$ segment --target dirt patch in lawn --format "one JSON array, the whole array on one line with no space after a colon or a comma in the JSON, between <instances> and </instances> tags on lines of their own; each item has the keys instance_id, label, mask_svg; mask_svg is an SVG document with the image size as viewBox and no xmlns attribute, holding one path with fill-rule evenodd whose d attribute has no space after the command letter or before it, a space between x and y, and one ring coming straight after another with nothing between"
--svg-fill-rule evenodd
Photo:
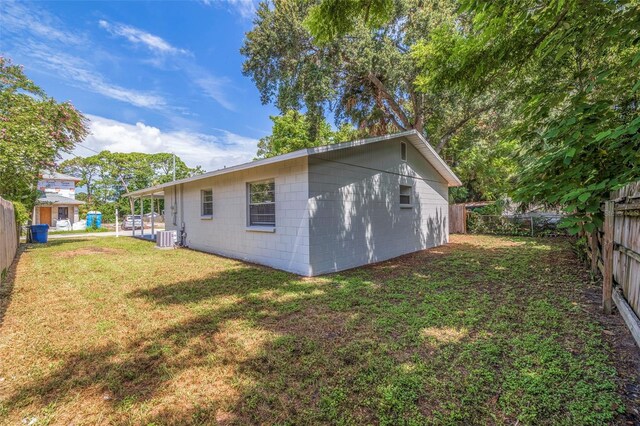
<instances>
[{"instance_id":1,"label":"dirt patch in lawn","mask_svg":"<svg viewBox=\"0 0 640 426\"><path fill-rule=\"evenodd\" d=\"M59 252L56 256L62 258L72 258L77 256L86 255L95 255L100 254L111 255L122 254L124 250L111 248L101 247L84 247L78 249Z\"/></svg>"}]
</instances>

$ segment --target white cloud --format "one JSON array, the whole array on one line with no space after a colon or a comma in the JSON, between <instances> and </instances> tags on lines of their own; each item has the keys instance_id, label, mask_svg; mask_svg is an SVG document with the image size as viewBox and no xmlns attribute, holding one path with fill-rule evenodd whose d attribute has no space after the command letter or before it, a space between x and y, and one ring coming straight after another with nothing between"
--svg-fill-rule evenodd
<instances>
[{"instance_id":1,"label":"white cloud","mask_svg":"<svg viewBox=\"0 0 640 426\"><path fill-rule=\"evenodd\" d=\"M219 6L226 6L233 13L240 15L243 19L250 20L255 16L257 5L260 2L257 0L228 0L224 1L218 0L199 0L203 5L208 6L214 5Z\"/></svg>"},{"instance_id":2,"label":"white cloud","mask_svg":"<svg viewBox=\"0 0 640 426\"><path fill-rule=\"evenodd\" d=\"M155 127L139 122L135 124L130 124L92 115L86 115L90 120L90 134L82 145L94 151L108 150L114 152L139 152L148 153L173 152L192 168L198 165L210 171L251 161L257 150L257 140L232 133L221 129L214 134L209 134L181 131L163 131ZM84 157L94 155L91 151L82 147L76 147L74 154Z\"/></svg>"},{"instance_id":3,"label":"white cloud","mask_svg":"<svg viewBox=\"0 0 640 426\"><path fill-rule=\"evenodd\" d=\"M225 94L225 90L231 86L231 81L225 77L214 77L205 70L197 65L191 63L185 65L183 68L192 83L196 85L202 91L204 95L212 99L228 110L234 111L235 107Z\"/></svg>"},{"instance_id":4,"label":"white cloud","mask_svg":"<svg viewBox=\"0 0 640 426\"><path fill-rule=\"evenodd\" d=\"M256 3L252 0L228 0L228 2L233 9L244 19L252 19L256 12Z\"/></svg>"},{"instance_id":5,"label":"white cloud","mask_svg":"<svg viewBox=\"0 0 640 426\"><path fill-rule=\"evenodd\" d=\"M4 2L0 2L0 26L4 31L15 33L26 31L51 41L55 41L69 45L81 45L86 41L86 37L82 34L59 29L63 26L59 19L43 10L31 5L29 9L19 2L8 1Z\"/></svg>"},{"instance_id":6,"label":"white cloud","mask_svg":"<svg viewBox=\"0 0 640 426\"><path fill-rule=\"evenodd\" d=\"M99 20L99 26L114 35L126 38L130 42L134 44L141 44L153 52L164 54L190 54L190 52L184 49L176 48L160 37L131 26L118 23L110 23L105 20Z\"/></svg>"},{"instance_id":7,"label":"white cloud","mask_svg":"<svg viewBox=\"0 0 640 426\"><path fill-rule=\"evenodd\" d=\"M118 23L110 23L104 20L100 20L98 25L112 34L123 37L133 44L143 44L158 57L147 62L162 68L166 54L183 54L187 56L193 56L189 51L176 48L158 36L149 33L134 27ZM225 89L230 86L230 80L225 77L217 77L212 75L194 62L192 58L184 58L178 62L180 68L187 74L192 84L196 86L202 91L204 95L212 99L228 110L235 110L234 105L228 98L225 93Z\"/></svg>"},{"instance_id":8,"label":"white cloud","mask_svg":"<svg viewBox=\"0 0 640 426\"><path fill-rule=\"evenodd\" d=\"M29 55L41 66L64 76L73 84L110 98L125 102L135 106L152 109L164 109L167 105L164 98L156 94L122 87L108 82L106 78L98 72L86 61L80 58L53 50L51 47L36 43L27 43Z\"/></svg>"}]
</instances>

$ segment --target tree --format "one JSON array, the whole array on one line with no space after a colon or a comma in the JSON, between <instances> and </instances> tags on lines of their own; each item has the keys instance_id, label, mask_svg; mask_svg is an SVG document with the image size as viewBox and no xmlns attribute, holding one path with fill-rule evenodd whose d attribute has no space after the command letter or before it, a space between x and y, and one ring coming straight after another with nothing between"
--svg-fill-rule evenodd
<instances>
[{"instance_id":1,"label":"tree","mask_svg":"<svg viewBox=\"0 0 640 426\"><path fill-rule=\"evenodd\" d=\"M413 53L423 67L417 84L426 91L442 87L453 88L480 96L487 91L498 91L514 104L514 121L503 129L504 139L519 141L523 148L519 156L523 167L514 196L521 201L564 205L571 218L564 222L571 232L590 231L603 220L599 205L613 189L640 178L640 118L637 94L640 87L640 48L637 42L640 29L640 9L638 1L621 1L617 2L576 0L522 1L516 3L508 1L469 0L462 2L459 19L469 22L468 26L441 25L429 39L417 44Z\"/></svg>"},{"instance_id":2,"label":"tree","mask_svg":"<svg viewBox=\"0 0 640 426\"><path fill-rule=\"evenodd\" d=\"M82 178L80 185L87 185L87 210L101 210L106 220L113 220L116 206L121 212L135 211L134 200L123 197L126 193L171 181L173 177L173 154L167 153L146 154L142 153L114 153L107 151L103 151L98 154L89 157L75 158L62 162L58 168L62 172L71 174ZM177 155L175 159L176 171L176 179L180 179L203 173L202 167L189 168ZM161 211L163 204L159 202L156 211Z\"/></svg>"},{"instance_id":3,"label":"tree","mask_svg":"<svg viewBox=\"0 0 640 426\"><path fill-rule=\"evenodd\" d=\"M86 186L86 200L91 201L93 193L93 188L94 182L97 178L100 171L101 165L100 159L95 156L91 157L76 157L65 161L57 168L63 173L71 175L81 179L77 184L79 186Z\"/></svg>"},{"instance_id":4,"label":"tree","mask_svg":"<svg viewBox=\"0 0 640 426\"><path fill-rule=\"evenodd\" d=\"M270 117L273 122L272 134L261 139L258 144L257 158L266 158L287 153L301 149L348 141L357 138L357 132L350 124L343 124L335 133L331 128L329 124L324 120L320 121L319 125L314 129L312 129L312 120L306 115L294 110L290 110L282 115Z\"/></svg>"},{"instance_id":5,"label":"tree","mask_svg":"<svg viewBox=\"0 0 640 426\"><path fill-rule=\"evenodd\" d=\"M47 96L45 92L25 76L22 67L13 64L9 58L0 57L0 195L11 200L22 201L30 211L36 198L38 176L43 168L52 168L62 152L69 152L88 134L86 118L68 102L60 103Z\"/></svg>"},{"instance_id":6,"label":"tree","mask_svg":"<svg viewBox=\"0 0 640 426\"><path fill-rule=\"evenodd\" d=\"M490 110L496 101L490 94L471 97L456 89L443 88L436 91L418 91L414 83L420 70L418 61L410 52L417 41L429 35L433 29L444 23L453 25L456 5L454 1L397 0L390 8L387 1L373 0L324 1L276 0L272 3L263 2L259 5L254 28L248 33L241 51L247 58L243 66L243 73L254 80L264 103L274 102L281 112L305 109L310 123L311 138L315 139L327 110L334 110L336 123L352 122L363 133L374 135L411 129L424 133L432 145L439 151L444 148L450 139L474 119ZM370 25L353 19L339 20L341 10L369 12L373 24L380 24L379 28L372 30ZM377 19L381 16L389 19Z\"/></svg>"}]
</instances>

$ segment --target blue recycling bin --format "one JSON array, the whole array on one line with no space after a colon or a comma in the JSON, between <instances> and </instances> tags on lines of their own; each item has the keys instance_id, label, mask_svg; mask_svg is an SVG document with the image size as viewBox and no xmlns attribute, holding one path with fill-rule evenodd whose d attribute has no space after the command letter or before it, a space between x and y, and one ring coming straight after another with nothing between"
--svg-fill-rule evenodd
<instances>
[{"instance_id":1,"label":"blue recycling bin","mask_svg":"<svg viewBox=\"0 0 640 426\"><path fill-rule=\"evenodd\" d=\"M45 224L38 225L32 225L31 227L32 241L35 243L47 243L48 239L48 233L49 225Z\"/></svg>"},{"instance_id":2,"label":"blue recycling bin","mask_svg":"<svg viewBox=\"0 0 640 426\"><path fill-rule=\"evenodd\" d=\"M87 228L91 228L95 226L95 228L101 228L102 214L101 212L97 211L90 211L87 213L86 226Z\"/></svg>"}]
</instances>

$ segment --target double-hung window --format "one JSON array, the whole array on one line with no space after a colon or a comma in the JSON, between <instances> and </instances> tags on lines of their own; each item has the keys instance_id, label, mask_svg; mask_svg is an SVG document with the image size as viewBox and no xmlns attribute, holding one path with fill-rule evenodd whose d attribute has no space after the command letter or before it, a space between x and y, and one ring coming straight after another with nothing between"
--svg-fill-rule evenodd
<instances>
[{"instance_id":1,"label":"double-hung window","mask_svg":"<svg viewBox=\"0 0 640 426\"><path fill-rule=\"evenodd\" d=\"M399 186L400 194L400 207L403 208L408 208L412 207L412 190L413 190L412 186L402 185Z\"/></svg>"},{"instance_id":2,"label":"double-hung window","mask_svg":"<svg viewBox=\"0 0 640 426\"><path fill-rule=\"evenodd\" d=\"M267 226L274 227L276 222L275 211L275 184L274 180L265 181L250 183L248 185L248 197L249 207L248 211L249 219L249 226Z\"/></svg>"},{"instance_id":3,"label":"double-hung window","mask_svg":"<svg viewBox=\"0 0 640 426\"><path fill-rule=\"evenodd\" d=\"M211 218L213 215L213 194L211 188L206 190L201 190L201 217L206 218Z\"/></svg>"}]
</instances>

